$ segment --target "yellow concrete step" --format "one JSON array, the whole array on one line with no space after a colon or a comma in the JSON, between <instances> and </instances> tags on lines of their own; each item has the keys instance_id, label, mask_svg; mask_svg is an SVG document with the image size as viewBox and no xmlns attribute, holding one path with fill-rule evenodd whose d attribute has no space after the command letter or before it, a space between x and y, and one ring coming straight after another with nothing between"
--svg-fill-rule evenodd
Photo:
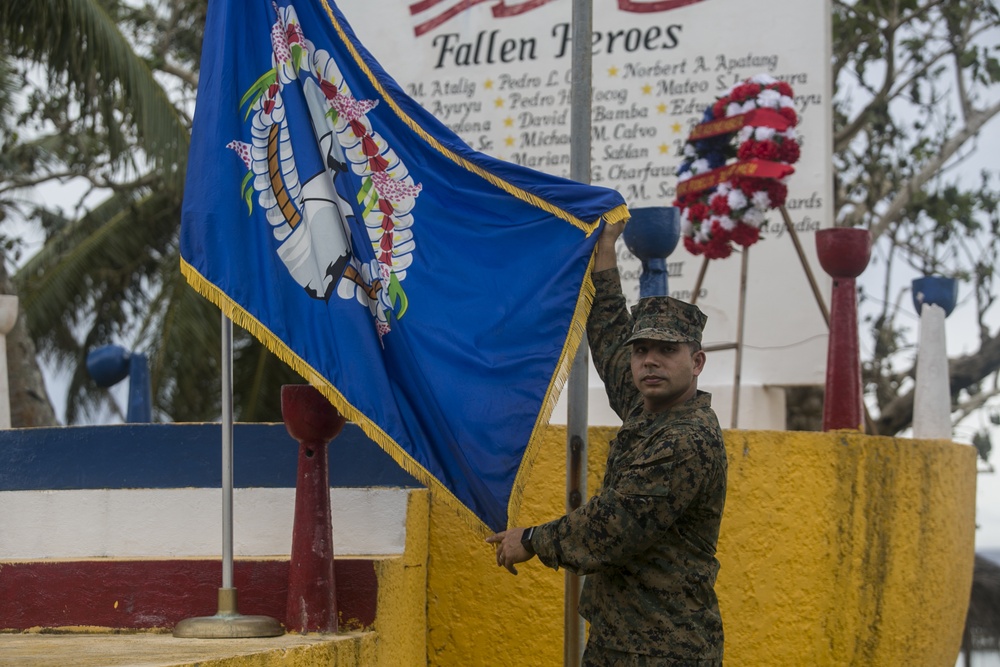
<instances>
[{"instance_id":1,"label":"yellow concrete step","mask_svg":"<svg viewBox=\"0 0 1000 667\"><path fill-rule=\"evenodd\" d=\"M132 634L27 632L23 633L0 633L0 667L319 667L362 667L376 664L376 632L298 635L288 634L279 637L243 639L180 639L164 633L136 633Z\"/></svg>"}]
</instances>

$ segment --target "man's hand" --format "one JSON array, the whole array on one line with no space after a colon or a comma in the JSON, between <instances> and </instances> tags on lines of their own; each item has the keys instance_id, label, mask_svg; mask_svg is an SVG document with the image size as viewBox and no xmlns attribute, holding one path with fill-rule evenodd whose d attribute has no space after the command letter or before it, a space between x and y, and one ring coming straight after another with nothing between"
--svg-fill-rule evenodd
<instances>
[{"instance_id":1,"label":"man's hand","mask_svg":"<svg viewBox=\"0 0 1000 667\"><path fill-rule=\"evenodd\" d=\"M593 271L597 272L610 269L617 267L617 257L615 245L618 238L622 233L626 224L622 222L613 225L605 224L598 239L597 246L597 251Z\"/></svg>"},{"instance_id":2,"label":"man's hand","mask_svg":"<svg viewBox=\"0 0 1000 667\"><path fill-rule=\"evenodd\" d=\"M496 557L498 566L504 567L513 574L517 575L517 570L514 565L531 559L534 554L529 553L522 545L521 541L525 528L514 528L486 537L486 542L497 545Z\"/></svg>"}]
</instances>

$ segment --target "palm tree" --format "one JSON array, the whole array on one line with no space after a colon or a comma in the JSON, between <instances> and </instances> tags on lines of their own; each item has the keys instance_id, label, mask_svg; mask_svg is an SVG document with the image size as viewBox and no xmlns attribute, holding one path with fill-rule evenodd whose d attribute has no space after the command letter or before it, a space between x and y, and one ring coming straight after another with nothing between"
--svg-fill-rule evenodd
<instances>
[{"instance_id":1,"label":"palm tree","mask_svg":"<svg viewBox=\"0 0 1000 667\"><path fill-rule=\"evenodd\" d=\"M15 426L47 426L55 423L55 415L47 395L41 372L35 358L35 348L22 315L15 322L14 327L7 337L9 394L12 398L11 413L11 423ZM10 140L15 134L9 126L8 119L12 117L14 110L13 99L18 89L10 60L0 52L0 155L0 172L6 172L16 165ZM6 262L0 260L0 294L17 294L7 271ZM13 201L5 195L0 195L0 224L7 218L6 210L14 205Z\"/></svg>"},{"instance_id":2,"label":"palm tree","mask_svg":"<svg viewBox=\"0 0 1000 667\"><path fill-rule=\"evenodd\" d=\"M86 375L84 360L88 350L115 341L148 354L154 395L154 414L161 418L194 421L216 418L219 410L219 311L187 286L179 271L178 238L181 198L189 139L189 123L156 77L150 63L166 64L162 52L140 57L118 26L136 18L134 8L108 0L45 0L28 3L3 3L0 7L0 51L19 61L40 63L65 109L78 109L77 113L56 114L56 129L12 146L7 158L19 156L21 164L59 164L64 170L61 175L87 177L95 186L106 185L104 201L80 217L68 217L53 209L42 209L37 215L48 233L44 247L13 276L30 332L42 352L72 372L67 399L67 422L76 422L109 399ZM293 372L241 332L234 343L235 407L239 419L272 421L281 417L276 387L296 380ZM172 2L171 14L190 22L184 38L191 40L191 28L203 25L204 1ZM1 195L32 183L33 173L0 167L0 180L8 182ZM189 75L181 84L191 95L197 78ZM187 49L192 55L200 52L199 32Z\"/></svg>"}]
</instances>

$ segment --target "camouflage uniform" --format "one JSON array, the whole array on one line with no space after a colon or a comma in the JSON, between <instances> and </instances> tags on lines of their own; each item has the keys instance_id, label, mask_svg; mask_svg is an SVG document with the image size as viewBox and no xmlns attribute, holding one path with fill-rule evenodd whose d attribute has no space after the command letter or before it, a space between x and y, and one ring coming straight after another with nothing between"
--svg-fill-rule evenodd
<instances>
[{"instance_id":1,"label":"camouflage uniform","mask_svg":"<svg viewBox=\"0 0 1000 667\"><path fill-rule=\"evenodd\" d=\"M602 489L583 506L562 518L536 527L529 542L544 565L586 575L579 613L591 623L585 665L711 666L723 664L723 629L714 586L719 565L715 555L726 490L727 462L721 431L708 394L700 391L688 401L661 413L648 413L632 380L629 346L624 343L633 335L633 323L621 291L617 268L593 274L597 294L587 328L592 352L612 404L624 423L610 447ZM691 330L700 339L701 323L675 322L671 329ZM636 322L635 333L647 333L641 320Z\"/></svg>"}]
</instances>

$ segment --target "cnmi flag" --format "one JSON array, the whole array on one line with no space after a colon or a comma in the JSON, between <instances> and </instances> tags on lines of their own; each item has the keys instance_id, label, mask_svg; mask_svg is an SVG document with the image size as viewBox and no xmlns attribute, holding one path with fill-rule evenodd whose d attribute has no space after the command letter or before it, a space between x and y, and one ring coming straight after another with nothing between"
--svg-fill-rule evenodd
<instances>
[{"instance_id":1,"label":"cnmi flag","mask_svg":"<svg viewBox=\"0 0 1000 667\"><path fill-rule=\"evenodd\" d=\"M321 0L210 0L182 218L182 269L189 282L284 359L411 473L469 511L491 530L503 529L518 505L523 474L582 335L592 293L588 272L599 225L628 216L619 194L543 174L476 153L404 93L358 42L336 6Z\"/></svg>"}]
</instances>

